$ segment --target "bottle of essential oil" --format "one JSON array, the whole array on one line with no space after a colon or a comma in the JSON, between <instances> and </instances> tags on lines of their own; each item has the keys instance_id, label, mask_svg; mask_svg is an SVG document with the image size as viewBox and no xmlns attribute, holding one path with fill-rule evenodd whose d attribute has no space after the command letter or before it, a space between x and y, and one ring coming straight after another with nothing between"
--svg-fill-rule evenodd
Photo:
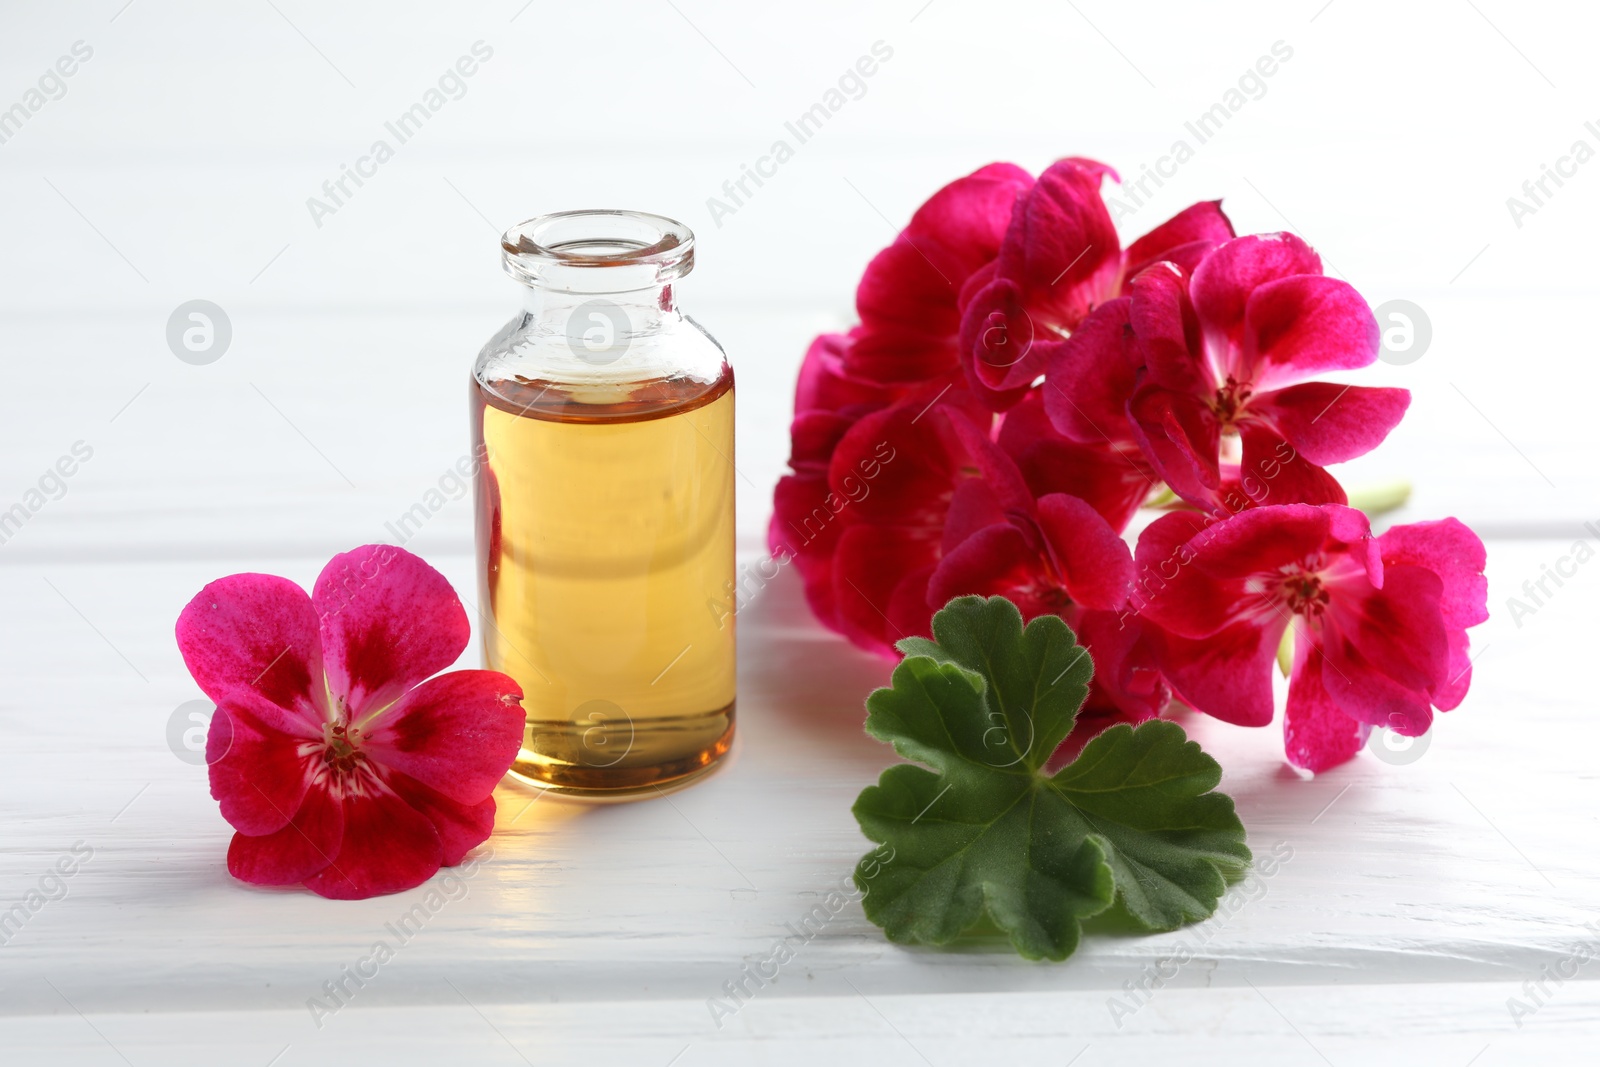
<instances>
[{"instance_id":1,"label":"bottle of essential oil","mask_svg":"<svg viewBox=\"0 0 1600 1067\"><path fill-rule=\"evenodd\" d=\"M675 285L693 267L693 233L669 218L635 212L592 210L550 214L513 227L501 240L504 268L525 287L524 310L485 346L475 365L471 390L472 429L481 462L475 488L480 624L488 667L511 675L522 686L527 719L524 747L511 773L533 784L572 794L604 797L656 791L686 783L714 766L730 747L734 731L735 635L728 590L733 589L735 501L733 374L719 345L676 305Z\"/></svg>"}]
</instances>

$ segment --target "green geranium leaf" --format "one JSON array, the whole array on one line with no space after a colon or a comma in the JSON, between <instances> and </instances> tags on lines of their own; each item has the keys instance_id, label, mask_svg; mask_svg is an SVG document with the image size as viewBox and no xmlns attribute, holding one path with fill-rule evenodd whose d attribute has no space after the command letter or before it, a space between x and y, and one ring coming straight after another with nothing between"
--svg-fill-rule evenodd
<instances>
[{"instance_id":1,"label":"green geranium leaf","mask_svg":"<svg viewBox=\"0 0 1600 1067\"><path fill-rule=\"evenodd\" d=\"M1251 857L1230 797L1216 792L1221 768L1173 722L1158 720L1112 727L1090 741L1072 764L1049 776L1042 768L1069 731L1088 692L1093 662L1060 617L1042 616L1023 627L1019 610L1004 597L955 599L933 617L934 640L911 638L898 643L905 657L892 674L892 684L868 697L867 732L932 771L906 764L893 766L861 794L852 809L866 836L882 846L865 856L854 873L866 914L894 941L942 946L985 921L1002 930L1025 958L1065 959L1077 947L1081 920L1117 905L1134 923L1148 930L1167 930L1210 916L1230 880L1242 874Z\"/></svg>"}]
</instances>

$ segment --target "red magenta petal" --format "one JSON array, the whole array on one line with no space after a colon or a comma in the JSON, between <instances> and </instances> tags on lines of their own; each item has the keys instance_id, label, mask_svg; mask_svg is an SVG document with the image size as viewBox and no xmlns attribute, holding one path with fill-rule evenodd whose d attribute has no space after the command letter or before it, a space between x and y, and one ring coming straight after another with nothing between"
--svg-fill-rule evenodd
<instances>
[{"instance_id":1,"label":"red magenta petal","mask_svg":"<svg viewBox=\"0 0 1600 1067\"><path fill-rule=\"evenodd\" d=\"M1151 634L1160 668L1179 698L1192 707L1224 721L1244 726L1264 726L1272 721L1274 710L1271 677L1277 649L1287 622L1274 612L1271 618L1250 618L1226 627L1202 639L1184 638L1165 632Z\"/></svg>"},{"instance_id":2,"label":"red magenta petal","mask_svg":"<svg viewBox=\"0 0 1600 1067\"><path fill-rule=\"evenodd\" d=\"M935 562L938 557L937 531L888 526L851 525L839 539L834 569L834 599L840 631L860 647L891 656L894 642L908 635L892 617L896 594L903 582Z\"/></svg>"},{"instance_id":3,"label":"red magenta petal","mask_svg":"<svg viewBox=\"0 0 1600 1067\"><path fill-rule=\"evenodd\" d=\"M367 725L358 723L360 749L381 765L404 774L462 804L475 804L490 794L514 761L524 739L525 715L520 703L522 690L509 676L488 670L460 670L434 677L406 693L399 701Z\"/></svg>"},{"instance_id":4,"label":"red magenta petal","mask_svg":"<svg viewBox=\"0 0 1600 1067\"><path fill-rule=\"evenodd\" d=\"M253 705L260 718L279 729L319 734L324 715L323 658L315 611L310 597L295 583L277 576L247 573L228 576L210 583L182 610L176 625L176 639L187 668L199 686L215 704L243 686L253 689L266 703Z\"/></svg>"},{"instance_id":5,"label":"red magenta petal","mask_svg":"<svg viewBox=\"0 0 1600 1067\"><path fill-rule=\"evenodd\" d=\"M1251 381L1257 390L1272 389L1329 371L1363 368L1376 361L1379 348L1379 328L1364 299L1348 283L1335 279L1310 275L1286 278L1261 285L1248 296L1241 346L1241 381Z\"/></svg>"},{"instance_id":6,"label":"red magenta petal","mask_svg":"<svg viewBox=\"0 0 1600 1067\"><path fill-rule=\"evenodd\" d=\"M1001 425L997 445L1011 457L1034 497L1060 492L1084 499L1117 531L1124 530L1141 503L1155 487L1152 471L1130 440L1120 447L1103 440L1097 445L1081 443L1059 434L1045 414L1048 381L1044 388L1031 390L1025 400L1007 413Z\"/></svg>"},{"instance_id":7,"label":"red magenta petal","mask_svg":"<svg viewBox=\"0 0 1600 1067\"><path fill-rule=\"evenodd\" d=\"M286 826L301 806L316 770L318 755L305 750L321 743L283 732L270 724L282 711L248 688L241 688L224 697L213 716L208 733L207 756L211 795L218 801L224 818L239 832L252 835L270 834Z\"/></svg>"},{"instance_id":8,"label":"red magenta petal","mask_svg":"<svg viewBox=\"0 0 1600 1067\"><path fill-rule=\"evenodd\" d=\"M470 628L466 613L448 581L419 557L392 545L367 545L333 557L318 577L312 597L319 617L329 686L336 698L343 698L353 719L393 701L412 686L452 664L469 642Z\"/></svg>"},{"instance_id":9,"label":"red magenta petal","mask_svg":"<svg viewBox=\"0 0 1600 1067\"><path fill-rule=\"evenodd\" d=\"M1344 505L1347 499L1344 489L1330 473L1300 454L1271 428L1251 420L1240 424L1241 464L1229 471L1217 496L1224 510L1237 511L1252 506L1288 504Z\"/></svg>"},{"instance_id":10,"label":"red magenta petal","mask_svg":"<svg viewBox=\"0 0 1600 1067\"><path fill-rule=\"evenodd\" d=\"M386 779L390 787L408 804L429 819L440 837L442 851L441 856L443 866L454 866L460 863L465 854L488 839L493 829L497 803L492 795L474 803L460 803L399 772L390 772Z\"/></svg>"},{"instance_id":11,"label":"red magenta petal","mask_svg":"<svg viewBox=\"0 0 1600 1067\"><path fill-rule=\"evenodd\" d=\"M1131 278L1158 260L1173 260L1176 254L1188 259L1234 238L1233 226L1222 210L1219 200L1198 202L1186 208L1132 243L1125 252L1125 276Z\"/></svg>"},{"instance_id":12,"label":"red magenta petal","mask_svg":"<svg viewBox=\"0 0 1600 1067\"><path fill-rule=\"evenodd\" d=\"M999 253L999 275L1020 285L1029 309L1036 312L1042 326L1069 329L1076 327L1093 307L1112 296L1121 267L1120 241L1100 192L1102 178L1115 172L1092 160L1068 158L1051 165L1017 203Z\"/></svg>"},{"instance_id":13,"label":"red magenta petal","mask_svg":"<svg viewBox=\"0 0 1600 1067\"><path fill-rule=\"evenodd\" d=\"M229 847L227 861L229 872L242 881L259 885L290 885L300 883L328 866L337 854L343 837L344 819L341 805L324 783L319 782L310 789L290 823L275 832L260 836L235 835Z\"/></svg>"},{"instance_id":14,"label":"red magenta petal","mask_svg":"<svg viewBox=\"0 0 1600 1067\"><path fill-rule=\"evenodd\" d=\"M1097 511L1081 499L1060 492L1042 497L1038 502L1038 523L1050 551L1052 562L1067 592L1074 601L1092 609L1117 609L1126 604L1133 577L1133 561L1128 545Z\"/></svg>"},{"instance_id":15,"label":"red magenta petal","mask_svg":"<svg viewBox=\"0 0 1600 1067\"><path fill-rule=\"evenodd\" d=\"M368 771L345 785L343 801L344 831L340 846L330 865L306 880L305 885L321 896L334 899L359 899L406 890L421 884L438 871L443 857L441 838L432 821Z\"/></svg>"},{"instance_id":16,"label":"red magenta petal","mask_svg":"<svg viewBox=\"0 0 1600 1067\"><path fill-rule=\"evenodd\" d=\"M1249 400L1250 417L1268 422L1304 459L1319 466L1348 461L1366 454L1382 442L1401 419L1410 404L1410 392L1404 389L1348 386L1322 382L1310 382L1260 394Z\"/></svg>"},{"instance_id":17,"label":"red magenta petal","mask_svg":"<svg viewBox=\"0 0 1600 1067\"><path fill-rule=\"evenodd\" d=\"M1043 404L1053 426L1065 437L1089 445L1114 446L1134 440L1126 411L1127 401L1136 386L1142 359L1137 353L1129 318L1130 298L1121 297L1097 307L1066 340L1048 342L1045 347L1046 378L1043 387Z\"/></svg>"},{"instance_id":18,"label":"red magenta petal","mask_svg":"<svg viewBox=\"0 0 1600 1067\"><path fill-rule=\"evenodd\" d=\"M1220 246L1195 269L1188 291L1206 328L1228 343L1237 346L1242 338L1247 304L1253 292L1259 287L1275 280L1298 275L1322 275L1321 261L1306 243L1291 233L1241 236Z\"/></svg>"},{"instance_id":19,"label":"red magenta petal","mask_svg":"<svg viewBox=\"0 0 1600 1067\"><path fill-rule=\"evenodd\" d=\"M1324 662L1322 656L1297 646L1295 664L1291 679L1284 726L1286 756L1291 764L1316 773L1321 773L1353 758L1365 743L1372 727L1348 717L1335 703L1323 685Z\"/></svg>"}]
</instances>

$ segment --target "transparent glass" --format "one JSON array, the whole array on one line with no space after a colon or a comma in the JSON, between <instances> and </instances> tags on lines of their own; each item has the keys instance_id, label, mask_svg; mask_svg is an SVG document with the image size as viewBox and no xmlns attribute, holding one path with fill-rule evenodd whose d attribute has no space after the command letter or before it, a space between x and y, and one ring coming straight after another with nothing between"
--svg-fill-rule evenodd
<instances>
[{"instance_id":1,"label":"transparent glass","mask_svg":"<svg viewBox=\"0 0 1600 1067\"><path fill-rule=\"evenodd\" d=\"M714 767L732 745L735 708L735 634L730 593L734 580L734 396L732 371L719 345L677 307L673 283L693 268L693 234L680 222L622 210L550 214L513 227L501 240L504 269L526 287L524 309L483 348L471 382L472 429L480 463L475 487L481 628L487 665L519 681L528 718L524 746L511 772L530 784L589 797L620 797L684 785Z\"/></svg>"}]
</instances>

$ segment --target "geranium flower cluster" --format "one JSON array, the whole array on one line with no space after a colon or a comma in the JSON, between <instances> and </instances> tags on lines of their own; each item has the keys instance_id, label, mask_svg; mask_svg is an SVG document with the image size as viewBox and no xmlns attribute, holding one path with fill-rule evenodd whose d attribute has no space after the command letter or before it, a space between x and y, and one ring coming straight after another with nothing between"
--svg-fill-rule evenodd
<instances>
[{"instance_id":1,"label":"geranium flower cluster","mask_svg":"<svg viewBox=\"0 0 1600 1067\"><path fill-rule=\"evenodd\" d=\"M1068 157L1035 178L1014 164L991 164L937 191L868 267L857 291L858 327L814 340L799 372L789 474L777 486L769 549L795 563L817 618L860 646L890 655L898 638L929 633L932 613L957 594L1007 595L1029 617L1058 613L1074 628L1096 662L1093 689L1080 730L1154 717L1176 700L1231 723L1264 726L1275 717L1271 672L1287 629L1293 628L1293 657L1284 723L1288 759L1316 772L1354 757L1375 724L1414 737L1464 698L1471 676L1466 629L1487 618L1483 543L1454 518L1397 527L1376 538L1327 467L1367 453L1391 432L1409 405L1408 391L1316 381L1324 373L1365 367L1377 359L1379 330L1363 298L1348 283L1325 276L1317 253L1291 233L1237 236L1218 202L1197 202L1123 248L1099 189L1110 167ZM1123 534L1142 505L1167 509L1130 547Z\"/></svg>"}]
</instances>

